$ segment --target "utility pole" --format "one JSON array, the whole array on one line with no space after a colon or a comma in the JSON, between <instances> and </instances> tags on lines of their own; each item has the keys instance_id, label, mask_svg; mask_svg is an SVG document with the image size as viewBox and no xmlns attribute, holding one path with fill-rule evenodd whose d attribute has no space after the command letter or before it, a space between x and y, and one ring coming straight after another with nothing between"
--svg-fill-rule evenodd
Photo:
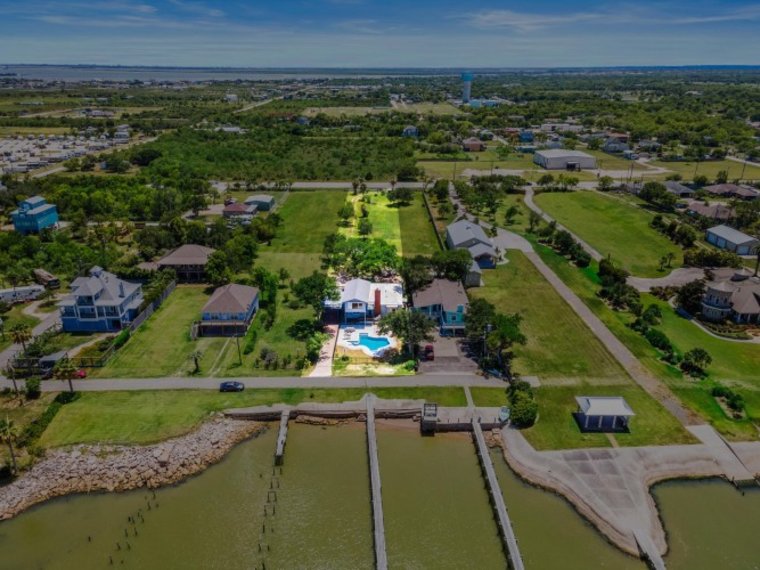
<instances>
[{"instance_id":1,"label":"utility pole","mask_svg":"<svg viewBox=\"0 0 760 570\"><path fill-rule=\"evenodd\" d=\"M235 335L236 341L237 349L239 360L239 364L242 365L242 358L239 341L240 335Z\"/></svg>"}]
</instances>

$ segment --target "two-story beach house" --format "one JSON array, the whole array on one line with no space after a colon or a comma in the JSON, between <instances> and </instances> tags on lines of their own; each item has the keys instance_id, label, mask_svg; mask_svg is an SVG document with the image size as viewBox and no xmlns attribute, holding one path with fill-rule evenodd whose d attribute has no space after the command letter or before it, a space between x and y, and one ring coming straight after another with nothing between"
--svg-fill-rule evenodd
<instances>
[{"instance_id":1,"label":"two-story beach house","mask_svg":"<svg viewBox=\"0 0 760 570\"><path fill-rule=\"evenodd\" d=\"M255 287L246 286L237 284L228 284L215 290L202 310L202 316L198 328L200 336L241 336L246 333L259 307L259 290Z\"/></svg>"},{"instance_id":2,"label":"two-story beach house","mask_svg":"<svg viewBox=\"0 0 760 570\"><path fill-rule=\"evenodd\" d=\"M460 282L442 279L435 279L432 283L423 289L413 294L413 303L414 309L425 314L439 323L441 334L448 335L462 333L465 327L465 317L468 306L468 299L463 286Z\"/></svg>"},{"instance_id":3,"label":"two-story beach house","mask_svg":"<svg viewBox=\"0 0 760 570\"><path fill-rule=\"evenodd\" d=\"M19 203L19 207L11 213L14 229L21 234L38 233L42 230L49 227L54 227L59 221L57 207L53 204L48 204L44 198L40 196L34 196L24 200Z\"/></svg>"},{"instance_id":4,"label":"two-story beach house","mask_svg":"<svg viewBox=\"0 0 760 570\"><path fill-rule=\"evenodd\" d=\"M128 326L137 315L143 299L141 285L123 280L95 265L91 270L88 277L79 277L70 284L72 293L66 297L58 304L61 314L62 329L66 332L111 332L118 331Z\"/></svg>"}]
</instances>

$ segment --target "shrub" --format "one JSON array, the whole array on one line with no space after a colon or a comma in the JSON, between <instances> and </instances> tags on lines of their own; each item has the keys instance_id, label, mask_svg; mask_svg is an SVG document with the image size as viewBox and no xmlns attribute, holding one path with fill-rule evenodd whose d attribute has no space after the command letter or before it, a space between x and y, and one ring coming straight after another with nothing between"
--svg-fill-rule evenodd
<instances>
[{"instance_id":1,"label":"shrub","mask_svg":"<svg viewBox=\"0 0 760 570\"><path fill-rule=\"evenodd\" d=\"M124 329L113 339L113 346L115 350L120 349L129 339L131 335L130 329Z\"/></svg>"},{"instance_id":2,"label":"shrub","mask_svg":"<svg viewBox=\"0 0 760 570\"><path fill-rule=\"evenodd\" d=\"M29 400L35 400L39 398L41 394L40 382L40 378L36 377L31 377L26 380L25 384L26 388L26 398Z\"/></svg>"},{"instance_id":3,"label":"shrub","mask_svg":"<svg viewBox=\"0 0 760 570\"><path fill-rule=\"evenodd\" d=\"M535 423L538 413L538 406L531 394L525 391L517 391L511 399L511 422L518 427L529 427Z\"/></svg>"},{"instance_id":4,"label":"shrub","mask_svg":"<svg viewBox=\"0 0 760 570\"><path fill-rule=\"evenodd\" d=\"M647 330L644 336L649 341L651 345L660 350L667 353L671 353L674 351L671 343L667 336L661 331L657 329L651 328Z\"/></svg>"}]
</instances>

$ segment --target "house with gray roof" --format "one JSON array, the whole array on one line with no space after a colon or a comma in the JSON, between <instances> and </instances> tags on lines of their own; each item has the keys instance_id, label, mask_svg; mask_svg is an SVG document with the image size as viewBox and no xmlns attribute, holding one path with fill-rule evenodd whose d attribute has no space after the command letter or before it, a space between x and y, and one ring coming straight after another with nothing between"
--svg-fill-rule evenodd
<instances>
[{"instance_id":1,"label":"house with gray roof","mask_svg":"<svg viewBox=\"0 0 760 570\"><path fill-rule=\"evenodd\" d=\"M744 268L734 272L732 276L708 282L702 299L701 310L702 317L708 320L718 322L730 319L737 323L760 323L760 277L754 276L752 272Z\"/></svg>"},{"instance_id":2,"label":"house with gray roof","mask_svg":"<svg viewBox=\"0 0 760 570\"><path fill-rule=\"evenodd\" d=\"M201 320L198 325L199 336L243 336L247 331L259 307L259 288L237 284L228 284L216 289L203 308Z\"/></svg>"},{"instance_id":3,"label":"house with gray roof","mask_svg":"<svg viewBox=\"0 0 760 570\"><path fill-rule=\"evenodd\" d=\"M159 270L167 269L171 269L175 271L177 278L180 282L203 282L205 279L205 268L209 258L215 251L215 249L195 244L185 244L164 256L155 263Z\"/></svg>"},{"instance_id":4,"label":"house with gray roof","mask_svg":"<svg viewBox=\"0 0 760 570\"><path fill-rule=\"evenodd\" d=\"M721 184L717 184L704 187L703 190L710 194L727 198L737 198L748 201L757 199L760 195L760 191L748 186L740 185L729 183L725 183Z\"/></svg>"},{"instance_id":5,"label":"house with gray roof","mask_svg":"<svg viewBox=\"0 0 760 570\"><path fill-rule=\"evenodd\" d=\"M480 268L493 268L496 264L498 257L497 253L492 241L486 234L483 228L479 225L466 219L462 219L451 224L447 227L446 234L446 240L447 246L451 249L464 249L468 250L472 257L477 263Z\"/></svg>"},{"instance_id":6,"label":"house with gray roof","mask_svg":"<svg viewBox=\"0 0 760 570\"><path fill-rule=\"evenodd\" d=\"M463 332L465 325L465 316L469 303L465 290L460 282L443 279L435 279L425 288L413 294L413 303L414 309L425 314L439 323L441 334L454 334Z\"/></svg>"},{"instance_id":7,"label":"house with gray roof","mask_svg":"<svg viewBox=\"0 0 760 570\"><path fill-rule=\"evenodd\" d=\"M741 255L752 255L760 244L760 240L754 237L748 235L736 229L726 225L718 225L706 230L706 241L721 249Z\"/></svg>"},{"instance_id":8,"label":"house with gray roof","mask_svg":"<svg viewBox=\"0 0 760 570\"><path fill-rule=\"evenodd\" d=\"M664 182L664 184L667 191L681 198L686 198L692 196L696 191L685 185L673 180Z\"/></svg>"},{"instance_id":9,"label":"house with gray roof","mask_svg":"<svg viewBox=\"0 0 760 570\"><path fill-rule=\"evenodd\" d=\"M58 303L61 315L62 328L66 332L115 332L127 327L138 314L143 298L141 285L121 279L97 266L89 271L89 276L76 278L70 285L71 294Z\"/></svg>"}]
</instances>

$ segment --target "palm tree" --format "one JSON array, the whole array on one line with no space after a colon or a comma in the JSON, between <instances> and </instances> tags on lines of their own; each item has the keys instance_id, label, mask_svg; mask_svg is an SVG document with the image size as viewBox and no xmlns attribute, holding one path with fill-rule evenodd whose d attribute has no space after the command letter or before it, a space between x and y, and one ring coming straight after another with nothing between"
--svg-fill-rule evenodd
<instances>
[{"instance_id":1,"label":"palm tree","mask_svg":"<svg viewBox=\"0 0 760 570\"><path fill-rule=\"evenodd\" d=\"M197 350L191 353L190 357L194 363L194 369L193 374L198 374L200 371L200 360L203 355L201 351Z\"/></svg>"},{"instance_id":2,"label":"palm tree","mask_svg":"<svg viewBox=\"0 0 760 570\"><path fill-rule=\"evenodd\" d=\"M70 392L74 392L72 381L76 374L77 368L68 356L65 356L56 363L53 370L53 376L57 379L68 382Z\"/></svg>"},{"instance_id":3,"label":"palm tree","mask_svg":"<svg viewBox=\"0 0 760 570\"><path fill-rule=\"evenodd\" d=\"M669 252L666 257L667 257L667 266L668 268L672 267L672 263L675 258L675 254L673 252Z\"/></svg>"},{"instance_id":4,"label":"palm tree","mask_svg":"<svg viewBox=\"0 0 760 570\"><path fill-rule=\"evenodd\" d=\"M11 335L12 339L15 344L21 344L24 352L26 351L26 342L32 339L32 334L31 330L29 326L23 323L18 323L11 328Z\"/></svg>"},{"instance_id":5,"label":"palm tree","mask_svg":"<svg viewBox=\"0 0 760 570\"><path fill-rule=\"evenodd\" d=\"M6 416L4 420L0 418L0 440L8 446L10 456L12 465L13 475L18 472L16 457L13 445L18 437L18 430L13 421Z\"/></svg>"}]
</instances>

